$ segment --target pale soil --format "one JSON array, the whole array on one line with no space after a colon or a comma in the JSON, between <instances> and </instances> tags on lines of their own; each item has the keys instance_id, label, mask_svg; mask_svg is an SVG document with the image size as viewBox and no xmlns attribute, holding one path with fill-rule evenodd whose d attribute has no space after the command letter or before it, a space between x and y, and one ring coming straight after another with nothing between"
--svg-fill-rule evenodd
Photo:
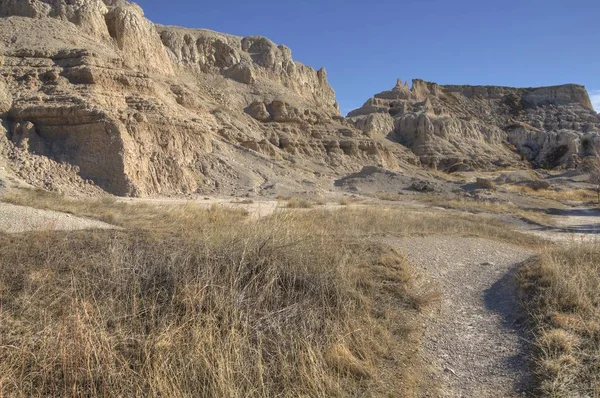
<instances>
[{"instance_id":1,"label":"pale soil","mask_svg":"<svg viewBox=\"0 0 600 398\"><path fill-rule=\"evenodd\" d=\"M426 363L430 363L430 376L440 387L438 391L431 391L428 396L433 397L514 397L527 395L530 379L524 345L525 333L519 322L513 274L518 264L531 256L533 252L518 247L485 239L444 236L413 238L387 238L386 242L405 252L418 271L430 282L436 285L442 294L442 299L435 311L427 316L423 348Z\"/></svg>"},{"instance_id":2,"label":"pale soil","mask_svg":"<svg viewBox=\"0 0 600 398\"><path fill-rule=\"evenodd\" d=\"M11 233L45 230L71 230L94 229L102 229L115 228L114 226L95 220L73 216L69 214L53 211L36 209L29 207L17 206L0 202L0 231Z\"/></svg>"}]
</instances>

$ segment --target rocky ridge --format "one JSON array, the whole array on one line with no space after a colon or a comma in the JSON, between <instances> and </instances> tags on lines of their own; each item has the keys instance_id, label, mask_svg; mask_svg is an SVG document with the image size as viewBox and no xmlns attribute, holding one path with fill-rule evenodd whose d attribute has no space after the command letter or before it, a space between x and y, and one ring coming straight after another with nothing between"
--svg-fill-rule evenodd
<instances>
[{"instance_id":1,"label":"rocky ridge","mask_svg":"<svg viewBox=\"0 0 600 398\"><path fill-rule=\"evenodd\" d=\"M600 149L600 118L593 108L588 94L583 86L571 84L561 86L534 88L517 88L490 86L472 86L440 85L415 79L410 87L399 80L393 89L375 95L360 108L349 113L348 120L367 134L385 134L411 149L424 165L448 171L456 171L471 168L483 169L508 166L527 167L531 164L537 167L576 167L583 157L597 154Z\"/></svg>"},{"instance_id":2,"label":"rocky ridge","mask_svg":"<svg viewBox=\"0 0 600 398\"><path fill-rule=\"evenodd\" d=\"M412 153L385 140L372 140L341 117L324 69L316 71L293 60L289 49L262 37L237 37L209 31L155 25L146 19L140 7L127 1L102 0L11 0L0 3L0 113L11 153L19 151L51 159L54 163L69 165L75 177L92 182L113 194L141 196L158 194L276 192L279 186L291 190L317 189L323 181L370 164L396 169L418 162Z\"/></svg>"}]
</instances>

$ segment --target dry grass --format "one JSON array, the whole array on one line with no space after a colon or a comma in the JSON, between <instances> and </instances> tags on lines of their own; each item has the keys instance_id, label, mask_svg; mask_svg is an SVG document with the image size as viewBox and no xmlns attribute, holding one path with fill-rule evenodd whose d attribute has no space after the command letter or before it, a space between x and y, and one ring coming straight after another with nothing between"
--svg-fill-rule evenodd
<instances>
[{"instance_id":1,"label":"dry grass","mask_svg":"<svg viewBox=\"0 0 600 398\"><path fill-rule=\"evenodd\" d=\"M278 196L276 199L280 202L284 202L285 207L289 208L302 209L309 209L315 206L322 206L327 204L326 198L320 195L307 196Z\"/></svg>"},{"instance_id":2,"label":"dry grass","mask_svg":"<svg viewBox=\"0 0 600 398\"><path fill-rule=\"evenodd\" d=\"M394 207L365 207L361 208L345 207L335 211L312 211L309 216L302 217L311 223L321 225L329 229L332 233L341 234L349 238L358 237L362 239L388 235L399 236L455 235L462 236L489 238L527 246L536 246L540 243L539 239L531 235L517 232L505 223L494 218L483 215L466 214L449 210L445 211L413 210ZM296 213L290 213L289 217L296 217Z\"/></svg>"},{"instance_id":3,"label":"dry grass","mask_svg":"<svg viewBox=\"0 0 600 398\"><path fill-rule=\"evenodd\" d=\"M77 200L51 192L40 190L23 190L13 192L2 197L1 201L13 204L57 211L72 214L77 216L93 218L111 224L129 229L151 230L156 233L177 231L184 232L188 225L200 225L206 219L220 219L226 211L233 223L245 218L247 214L246 210L225 210L220 206L216 205L207 211L200 206L190 203L184 205L174 204L159 205L140 203L134 204L119 202L113 197L107 197L100 199Z\"/></svg>"},{"instance_id":4,"label":"dry grass","mask_svg":"<svg viewBox=\"0 0 600 398\"><path fill-rule=\"evenodd\" d=\"M286 206L287 208L298 209L309 209L313 207L315 203L312 201L307 199L299 198L291 198L287 200L287 204Z\"/></svg>"},{"instance_id":5,"label":"dry grass","mask_svg":"<svg viewBox=\"0 0 600 398\"><path fill-rule=\"evenodd\" d=\"M338 201L339 206L347 206L349 205L363 203L364 201L360 198L354 195L350 195L352 196L345 196L341 197Z\"/></svg>"},{"instance_id":6,"label":"dry grass","mask_svg":"<svg viewBox=\"0 0 600 398\"><path fill-rule=\"evenodd\" d=\"M395 201L401 201L406 199L406 196L402 194L398 193L381 192L377 194L376 193L376 197L381 200L386 201L394 202Z\"/></svg>"},{"instance_id":7,"label":"dry grass","mask_svg":"<svg viewBox=\"0 0 600 398\"><path fill-rule=\"evenodd\" d=\"M423 200L428 200L430 204L462 211L441 211L403 208L395 206L342 207L336 210L314 209L295 213L294 209L309 209L308 204L290 206L285 215L309 230L314 225L321 228L329 234L338 236L343 235L350 239L359 238L363 239L389 234L397 236L424 235L455 235L481 237L501 240L522 245L538 245L540 240L530 235L517 232L509 225L485 214L464 214L464 210L477 211L483 213L501 214L517 211L507 205L469 200L464 201L429 195L422 195ZM94 218L130 229L144 229L156 232L176 230L184 232L189 228L188 224L200 224L207 213L216 219L227 213L233 224L246 217L247 210L225 210L219 206L214 206L208 212L193 204L181 205L172 205L130 204L117 202L112 199L79 201L45 191L20 190L1 199L13 204L60 211L82 216ZM301 199L287 198L286 201L302 202Z\"/></svg>"},{"instance_id":8,"label":"dry grass","mask_svg":"<svg viewBox=\"0 0 600 398\"><path fill-rule=\"evenodd\" d=\"M524 209L511 202L488 201L464 198L459 198L455 196L431 195L415 195L418 200L427 204L444 208L477 213L484 213L498 215L511 215L519 217L527 221L542 225L551 226L551 219L543 210Z\"/></svg>"},{"instance_id":9,"label":"dry grass","mask_svg":"<svg viewBox=\"0 0 600 398\"><path fill-rule=\"evenodd\" d=\"M388 217L375 211L301 212L288 211L258 220L218 208L205 210L192 206L160 206L119 204L111 200L80 202L49 194L23 193L8 199L21 205L31 199L36 206L96 217L125 227L114 231L46 232L12 235L0 234L0 383L2 396L198 396L235 397L294 396L326 397L335 396L418 396L428 382L418 357L420 309L437 296L417 279L403 255L366 239L387 229L402 232L418 226L398 225L399 216Z\"/></svg>"},{"instance_id":10,"label":"dry grass","mask_svg":"<svg viewBox=\"0 0 600 398\"><path fill-rule=\"evenodd\" d=\"M256 203L251 199L235 199L231 201L231 203L236 204L245 204L247 205Z\"/></svg>"},{"instance_id":11,"label":"dry grass","mask_svg":"<svg viewBox=\"0 0 600 398\"><path fill-rule=\"evenodd\" d=\"M553 190L554 189L541 189L537 190L525 185L504 185L503 188L511 192L515 192L530 196L562 202L568 201L577 202L587 202L594 201L597 199L597 195L593 190L579 189Z\"/></svg>"},{"instance_id":12,"label":"dry grass","mask_svg":"<svg viewBox=\"0 0 600 398\"><path fill-rule=\"evenodd\" d=\"M535 361L536 372L539 378L540 394L552 397L600 396L600 245L583 244L564 248L548 248L541 253L540 257L524 266L519 277L525 296L525 303L532 316L537 349Z\"/></svg>"},{"instance_id":13,"label":"dry grass","mask_svg":"<svg viewBox=\"0 0 600 398\"><path fill-rule=\"evenodd\" d=\"M415 275L403 254L377 243L381 235L452 234L487 237L523 244L536 244L538 239L516 233L501 222L487 217L451 212L419 212L394 208L342 208L338 210L283 211L257 221L240 212L185 206L126 205L112 200L77 201L53 194L25 191L6 198L13 203L51 209L97 218L121 226L124 230L29 233L14 235L0 234L0 383L2 396L208 396L231 397L297 396L422 396L423 390L433 388L418 354L422 310L440 295Z\"/></svg>"}]
</instances>

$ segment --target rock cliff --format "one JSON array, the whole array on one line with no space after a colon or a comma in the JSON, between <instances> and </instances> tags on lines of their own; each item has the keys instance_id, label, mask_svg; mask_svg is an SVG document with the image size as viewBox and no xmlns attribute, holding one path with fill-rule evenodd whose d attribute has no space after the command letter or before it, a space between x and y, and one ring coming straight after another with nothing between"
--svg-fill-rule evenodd
<instances>
[{"instance_id":1,"label":"rock cliff","mask_svg":"<svg viewBox=\"0 0 600 398\"><path fill-rule=\"evenodd\" d=\"M367 134L386 134L412 150L424 165L449 171L467 168L488 168L498 166L519 165L523 159L538 167L575 167L585 156L600 153L600 119L593 109L588 94L583 86L571 84L561 86L534 88L513 88L507 87L441 85L414 79L410 88L399 80L394 89L377 94L362 106L348 115L348 120Z\"/></svg>"},{"instance_id":2,"label":"rock cliff","mask_svg":"<svg viewBox=\"0 0 600 398\"><path fill-rule=\"evenodd\" d=\"M269 195L293 191L314 192L331 188L338 177L372 166L400 171L424 165L449 171L531 164L548 167L575 166L583 155L596 153L600 149L599 120L583 87L574 85L531 89L496 87L446 86L415 80L410 88L400 82L391 90L377 94L347 118L342 118L325 70L315 70L294 60L290 49L259 36L239 37L206 30L156 25L145 18L142 8L124 0L1 0L0 7L0 160L19 178L35 186L94 194L99 187L113 194L141 196L203 193L242 194L250 192Z\"/></svg>"},{"instance_id":3,"label":"rock cliff","mask_svg":"<svg viewBox=\"0 0 600 398\"><path fill-rule=\"evenodd\" d=\"M385 140L373 140L341 117L324 68L317 71L293 60L290 49L262 37L237 37L209 31L155 25L146 19L140 6L121 0L3 0L0 4L0 115L4 132L0 156L10 154L15 173L25 180L52 189L65 180L64 173L70 172L72 181L95 184L112 193L120 195L139 195L202 193L237 193L275 190L280 187L296 190L317 189L323 180L370 164L396 168L419 162L412 153ZM47 159L57 167L47 166Z\"/></svg>"}]
</instances>

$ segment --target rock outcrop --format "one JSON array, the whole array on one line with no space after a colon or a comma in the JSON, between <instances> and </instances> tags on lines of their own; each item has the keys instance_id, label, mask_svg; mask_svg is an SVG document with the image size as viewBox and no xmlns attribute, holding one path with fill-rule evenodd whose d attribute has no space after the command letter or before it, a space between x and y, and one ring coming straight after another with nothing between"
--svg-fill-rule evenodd
<instances>
[{"instance_id":1,"label":"rock outcrop","mask_svg":"<svg viewBox=\"0 0 600 398\"><path fill-rule=\"evenodd\" d=\"M462 167L483 168L514 165L518 166L523 159L538 167L575 167L583 157L597 153L600 149L600 119L593 109L587 92L584 87L571 84L560 86L536 88L517 88L486 86L444 86L420 80L413 80L411 89L399 80L394 89L377 94L362 106L348 115L348 120L369 135L382 134L396 139L415 153L424 165L449 171Z\"/></svg>"},{"instance_id":2,"label":"rock outcrop","mask_svg":"<svg viewBox=\"0 0 600 398\"><path fill-rule=\"evenodd\" d=\"M140 6L121 0L1 0L0 11L0 161L12 169L12 174L35 186L64 190L70 185L78 192L92 195L99 187L113 194L139 196L202 193L240 194L253 193L276 194L283 191L315 192L329 188L343 175L372 167L398 171L413 169L422 164L450 171L523 164L523 159L540 166L575 166L583 155L597 153L600 147L598 115L592 111L588 95L581 86L572 85L535 89L518 89L499 87L441 86L416 79L410 88L401 82L393 89L376 95L347 118L342 118L325 70L316 70L293 60L291 49L259 36L239 37L206 30L156 25L146 19Z\"/></svg>"},{"instance_id":3,"label":"rock outcrop","mask_svg":"<svg viewBox=\"0 0 600 398\"><path fill-rule=\"evenodd\" d=\"M412 153L385 140L374 140L341 118L333 90L328 84L325 69L316 70L292 60L290 49L262 37L239 37L208 31L155 25L146 19L140 6L121 0L5 0L0 3L0 113L7 141L3 152L42 166L50 172L63 166L81 181L89 181L114 194L139 196L162 194L259 192L276 186L299 190L313 189L343 173L358 170L365 165L379 165L393 169L419 162ZM48 160L57 166L46 167Z\"/></svg>"}]
</instances>

